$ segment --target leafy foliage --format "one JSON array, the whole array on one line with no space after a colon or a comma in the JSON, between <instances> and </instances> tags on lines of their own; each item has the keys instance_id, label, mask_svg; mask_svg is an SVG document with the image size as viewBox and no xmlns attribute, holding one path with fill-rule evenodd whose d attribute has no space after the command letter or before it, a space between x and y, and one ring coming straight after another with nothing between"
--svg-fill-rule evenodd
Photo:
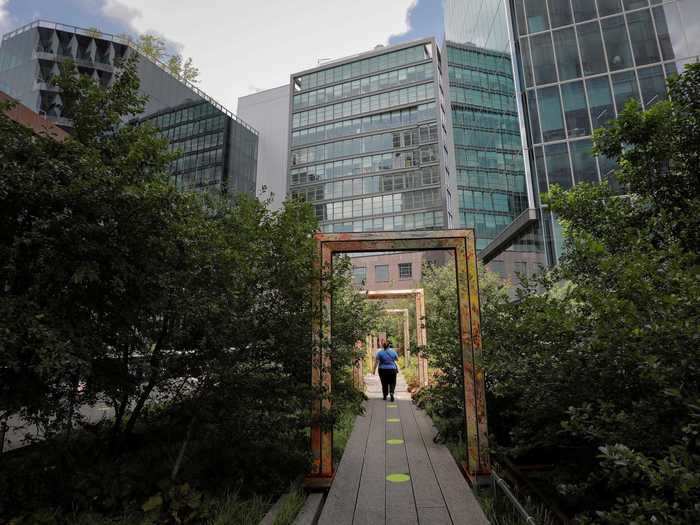
<instances>
[{"instance_id":1,"label":"leafy foliage","mask_svg":"<svg viewBox=\"0 0 700 525\"><path fill-rule=\"evenodd\" d=\"M0 421L15 420L39 425L43 442L3 459L4 476L0 477L0 520L28 509L50 509L58 515L67 509L144 514L143 503L161 519L201 521L204 494L242 487L240 495L281 490L307 468L310 386L311 313L310 296L315 219L310 206L292 200L273 213L262 202L243 195L227 202L175 191L166 171L172 157L153 127L124 125L143 109L134 62L129 61L113 85L105 90L67 65L59 81L67 110L74 123L74 136L61 144L35 135L0 114L0 344ZM357 405L357 396L344 387L355 334L341 323L335 328L338 412ZM99 402L113 409L115 417L100 424L81 423L80 408ZM338 301L338 318L358 319L356 298Z\"/></svg>"}]
</instances>

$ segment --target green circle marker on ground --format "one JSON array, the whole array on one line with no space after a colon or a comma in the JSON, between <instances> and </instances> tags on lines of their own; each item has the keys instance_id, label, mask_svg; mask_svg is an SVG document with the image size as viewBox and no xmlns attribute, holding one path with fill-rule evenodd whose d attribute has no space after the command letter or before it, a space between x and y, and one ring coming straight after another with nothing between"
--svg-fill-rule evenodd
<instances>
[{"instance_id":1,"label":"green circle marker on ground","mask_svg":"<svg viewBox=\"0 0 700 525\"><path fill-rule=\"evenodd\" d=\"M395 404L388 404L387 407L390 408L397 408L397 405Z\"/></svg>"},{"instance_id":2,"label":"green circle marker on ground","mask_svg":"<svg viewBox=\"0 0 700 525\"><path fill-rule=\"evenodd\" d=\"M400 422L400 419L398 418L389 418L388 417L387 422L391 423L395 423Z\"/></svg>"},{"instance_id":3,"label":"green circle marker on ground","mask_svg":"<svg viewBox=\"0 0 700 525\"><path fill-rule=\"evenodd\" d=\"M399 445L404 443L404 440L400 439L388 439L386 442L387 444L392 445Z\"/></svg>"},{"instance_id":4,"label":"green circle marker on ground","mask_svg":"<svg viewBox=\"0 0 700 525\"><path fill-rule=\"evenodd\" d=\"M394 474L390 474L386 476L386 480L391 482L394 483L401 483L406 482L410 480L410 476L406 474L400 473L396 473Z\"/></svg>"}]
</instances>

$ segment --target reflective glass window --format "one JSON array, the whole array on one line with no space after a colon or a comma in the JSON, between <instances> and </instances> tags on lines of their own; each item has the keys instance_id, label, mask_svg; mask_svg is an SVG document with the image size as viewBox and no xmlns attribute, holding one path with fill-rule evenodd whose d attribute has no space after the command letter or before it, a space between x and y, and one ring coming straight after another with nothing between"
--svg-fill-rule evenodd
<instances>
[{"instance_id":1,"label":"reflective glass window","mask_svg":"<svg viewBox=\"0 0 700 525\"><path fill-rule=\"evenodd\" d=\"M633 65L632 60L624 17L620 16L601 20L601 25L604 37L609 66L611 71L629 68Z\"/></svg>"},{"instance_id":2,"label":"reflective glass window","mask_svg":"<svg viewBox=\"0 0 700 525\"><path fill-rule=\"evenodd\" d=\"M530 126L532 137L533 143L538 143L542 141L541 136L536 98L534 90L527 90L527 99L528 111L530 119Z\"/></svg>"},{"instance_id":3,"label":"reflective glass window","mask_svg":"<svg viewBox=\"0 0 700 525\"><path fill-rule=\"evenodd\" d=\"M523 0L515 0L516 20L519 35L527 34L527 30L526 21L524 10Z\"/></svg>"},{"instance_id":4,"label":"reflective glass window","mask_svg":"<svg viewBox=\"0 0 700 525\"><path fill-rule=\"evenodd\" d=\"M627 71L611 75L614 97L618 114L622 111L626 102L631 99L640 100L639 95L636 78L634 71Z\"/></svg>"},{"instance_id":5,"label":"reflective glass window","mask_svg":"<svg viewBox=\"0 0 700 525\"><path fill-rule=\"evenodd\" d=\"M556 51L556 57L559 75L559 80L562 81L580 77L582 76L581 65L579 59L575 35L573 28L568 28L553 32L554 48Z\"/></svg>"},{"instance_id":6,"label":"reflective glass window","mask_svg":"<svg viewBox=\"0 0 700 525\"><path fill-rule=\"evenodd\" d=\"M568 1L556 0L548 0L550 20L552 28L568 25L572 23L572 18L570 6Z\"/></svg>"},{"instance_id":7,"label":"reflective glass window","mask_svg":"<svg viewBox=\"0 0 700 525\"><path fill-rule=\"evenodd\" d=\"M660 58L656 37L649 9L628 14L627 17L632 48L636 66L658 62Z\"/></svg>"},{"instance_id":8,"label":"reflective glass window","mask_svg":"<svg viewBox=\"0 0 700 525\"><path fill-rule=\"evenodd\" d=\"M569 137L585 136L590 134L590 127L589 118L584 89L581 81L561 85L561 88L565 118Z\"/></svg>"},{"instance_id":9,"label":"reflective glass window","mask_svg":"<svg viewBox=\"0 0 700 525\"><path fill-rule=\"evenodd\" d=\"M571 188L572 184L568 150L566 143L559 143L545 146L545 152L547 169L549 184L557 184L566 189Z\"/></svg>"},{"instance_id":10,"label":"reflective glass window","mask_svg":"<svg viewBox=\"0 0 700 525\"><path fill-rule=\"evenodd\" d=\"M626 10L638 9L639 8L645 7L649 5L649 0L623 0L623 3Z\"/></svg>"},{"instance_id":11,"label":"reflective glass window","mask_svg":"<svg viewBox=\"0 0 700 525\"><path fill-rule=\"evenodd\" d=\"M528 38L521 38L520 41L522 57L522 63L524 80L527 87L531 87L534 86L533 74L532 69L530 58L530 47Z\"/></svg>"},{"instance_id":12,"label":"reflective glass window","mask_svg":"<svg viewBox=\"0 0 700 525\"><path fill-rule=\"evenodd\" d=\"M618 13L622 10L620 0L597 0L599 14L601 17Z\"/></svg>"},{"instance_id":13,"label":"reflective glass window","mask_svg":"<svg viewBox=\"0 0 700 525\"><path fill-rule=\"evenodd\" d=\"M599 25L597 21L580 25L577 28L581 52L582 68L585 75L592 75L602 73L606 71L606 65L604 52Z\"/></svg>"},{"instance_id":14,"label":"reflective glass window","mask_svg":"<svg viewBox=\"0 0 700 525\"><path fill-rule=\"evenodd\" d=\"M534 33L546 30L549 26L547 15L546 2L545 0L525 0L525 6L527 17L527 21L529 33Z\"/></svg>"},{"instance_id":15,"label":"reflective glass window","mask_svg":"<svg viewBox=\"0 0 700 525\"><path fill-rule=\"evenodd\" d=\"M662 55L665 60L671 60L679 56L679 52L683 54L686 48L684 32L681 27L680 18L675 4L670 4L663 7L657 7L653 9L653 12Z\"/></svg>"},{"instance_id":16,"label":"reflective glass window","mask_svg":"<svg viewBox=\"0 0 700 525\"><path fill-rule=\"evenodd\" d=\"M644 107L647 108L659 101L664 99L666 94L666 86L665 77L661 66L653 66L655 67L646 68L638 70L639 80Z\"/></svg>"},{"instance_id":17,"label":"reflective glass window","mask_svg":"<svg viewBox=\"0 0 700 525\"><path fill-rule=\"evenodd\" d=\"M598 176L595 158L592 154L592 142L588 139L577 141L570 143L574 178L576 183L585 182L598 183Z\"/></svg>"},{"instance_id":18,"label":"reflective glass window","mask_svg":"<svg viewBox=\"0 0 700 525\"><path fill-rule=\"evenodd\" d=\"M594 0L572 0L572 4L574 17L576 22L580 22L592 19L597 16Z\"/></svg>"},{"instance_id":19,"label":"reflective glass window","mask_svg":"<svg viewBox=\"0 0 700 525\"><path fill-rule=\"evenodd\" d=\"M561 112L561 107L559 95L559 88L558 85L538 90L540 122L544 142L565 138L564 124Z\"/></svg>"},{"instance_id":20,"label":"reflective glass window","mask_svg":"<svg viewBox=\"0 0 700 525\"><path fill-rule=\"evenodd\" d=\"M540 195L546 193L548 189L545 167L543 147L542 146L538 146L534 148L535 166L538 184L537 187L539 191Z\"/></svg>"},{"instance_id":21,"label":"reflective glass window","mask_svg":"<svg viewBox=\"0 0 700 525\"><path fill-rule=\"evenodd\" d=\"M615 112L614 108L607 76L587 80L586 85L589 100L592 128L595 129L602 126L611 119L615 117Z\"/></svg>"},{"instance_id":22,"label":"reflective glass window","mask_svg":"<svg viewBox=\"0 0 700 525\"><path fill-rule=\"evenodd\" d=\"M531 51L535 81L539 85L552 83L557 81L552 44L551 35L548 31L547 33L542 34L531 37Z\"/></svg>"}]
</instances>

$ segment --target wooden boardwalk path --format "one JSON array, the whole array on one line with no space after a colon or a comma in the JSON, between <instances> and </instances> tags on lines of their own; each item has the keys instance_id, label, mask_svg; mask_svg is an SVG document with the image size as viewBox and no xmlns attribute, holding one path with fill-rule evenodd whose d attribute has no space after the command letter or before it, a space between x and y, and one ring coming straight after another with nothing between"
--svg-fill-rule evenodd
<instances>
[{"instance_id":1,"label":"wooden boardwalk path","mask_svg":"<svg viewBox=\"0 0 700 525\"><path fill-rule=\"evenodd\" d=\"M366 376L368 398L365 414L357 418L319 520L319 525L366 525L385 524L408 525L414 524L439 525L487 525L488 521L448 449L444 445L433 443L434 432L430 418L412 404L402 375L397 383L397 394L395 403L381 400L381 389L376 376Z\"/></svg>"}]
</instances>

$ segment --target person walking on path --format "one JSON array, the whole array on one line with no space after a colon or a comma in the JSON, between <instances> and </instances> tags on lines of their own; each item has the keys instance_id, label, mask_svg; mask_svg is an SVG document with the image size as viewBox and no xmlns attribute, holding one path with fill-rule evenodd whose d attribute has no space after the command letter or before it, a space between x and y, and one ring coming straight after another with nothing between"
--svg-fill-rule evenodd
<instances>
[{"instance_id":1,"label":"person walking on path","mask_svg":"<svg viewBox=\"0 0 700 525\"><path fill-rule=\"evenodd\" d=\"M376 353L375 364L373 373L376 373L378 368L382 388L383 398L386 401L388 392L390 395L390 399L393 403L397 376L398 372L398 355L391 346L390 341L383 341L383 349Z\"/></svg>"}]
</instances>

